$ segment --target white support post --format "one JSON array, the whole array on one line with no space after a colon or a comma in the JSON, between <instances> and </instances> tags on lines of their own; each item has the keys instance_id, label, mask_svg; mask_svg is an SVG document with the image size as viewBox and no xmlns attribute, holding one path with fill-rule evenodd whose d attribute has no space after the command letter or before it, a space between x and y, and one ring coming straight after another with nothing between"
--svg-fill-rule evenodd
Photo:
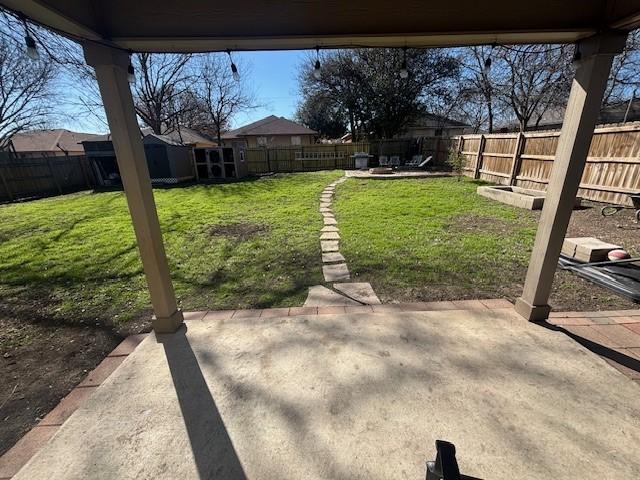
<instances>
[{"instance_id":1,"label":"white support post","mask_svg":"<svg viewBox=\"0 0 640 480\"><path fill-rule=\"evenodd\" d=\"M581 55L572 85L551 175L522 294L516 301L515 308L518 313L530 321L542 321L547 319L550 312L548 301L558 260L577 194L611 66L613 57L622 51L626 38L626 33L613 32L600 34L580 42L577 47Z\"/></svg>"},{"instance_id":2,"label":"white support post","mask_svg":"<svg viewBox=\"0 0 640 480\"><path fill-rule=\"evenodd\" d=\"M143 145L134 107L132 96L127 79L127 69L130 58L126 52L100 45L89 43L83 45L86 62L95 69L96 76L112 137L118 165L131 217L155 315L152 321L154 330L159 333L170 333L176 331L183 322L182 312L178 309L167 261Z\"/></svg>"}]
</instances>

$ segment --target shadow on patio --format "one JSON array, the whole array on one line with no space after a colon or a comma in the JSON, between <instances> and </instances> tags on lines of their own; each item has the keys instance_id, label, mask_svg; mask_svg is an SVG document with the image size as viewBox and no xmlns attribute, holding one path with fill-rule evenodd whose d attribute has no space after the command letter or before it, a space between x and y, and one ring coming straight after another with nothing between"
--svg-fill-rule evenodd
<instances>
[{"instance_id":1,"label":"shadow on patio","mask_svg":"<svg viewBox=\"0 0 640 480\"><path fill-rule=\"evenodd\" d=\"M246 480L244 472L220 414L191 347L186 337L186 326L183 325L175 334L161 334L156 337L163 347L189 439L194 459L200 478L222 478L230 480Z\"/></svg>"}]
</instances>

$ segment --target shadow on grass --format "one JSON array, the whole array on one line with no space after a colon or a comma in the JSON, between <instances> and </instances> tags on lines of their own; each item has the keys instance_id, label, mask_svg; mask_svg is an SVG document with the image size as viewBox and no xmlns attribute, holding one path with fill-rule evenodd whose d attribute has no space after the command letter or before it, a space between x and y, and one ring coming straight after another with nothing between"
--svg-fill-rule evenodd
<instances>
[{"instance_id":1,"label":"shadow on grass","mask_svg":"<svg viewBox=\"0 0 640 480\"><path fill-rule=\"evenodd\" d=\"M230 480L243 480L247 478L217 407L186 335L187 328L184 324L175 334L158 334L157 339L163 346L174 385L200 479L218 478Z\"/></svg>"}]
</instances>

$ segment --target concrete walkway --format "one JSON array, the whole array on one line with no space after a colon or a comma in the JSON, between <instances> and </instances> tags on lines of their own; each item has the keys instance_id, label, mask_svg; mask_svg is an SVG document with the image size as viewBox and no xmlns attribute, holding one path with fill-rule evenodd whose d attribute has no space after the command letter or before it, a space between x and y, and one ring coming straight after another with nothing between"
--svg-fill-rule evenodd
<instances>
[{"instance_id":1,"label":"concrete walkway","mask_svg":"<svg viewBox=\"0 0 640 480\"><path fill-rule=\"evenodd\" d=\"M177 334L147 337L60 429L51 441L19 472L15 479L210 479L424 479L424 462L434 456L434 439L450 440L456 445L462 472L486 479L554 478L565 479L639 478L640 466L640 408L637 385L562 332L522 321L510 308L494 309L372 313L374 309L387 310L393 306L380 305L364 314L293 316L265 315L269 310L203 313Z\"/></svg>"}]
</instances>

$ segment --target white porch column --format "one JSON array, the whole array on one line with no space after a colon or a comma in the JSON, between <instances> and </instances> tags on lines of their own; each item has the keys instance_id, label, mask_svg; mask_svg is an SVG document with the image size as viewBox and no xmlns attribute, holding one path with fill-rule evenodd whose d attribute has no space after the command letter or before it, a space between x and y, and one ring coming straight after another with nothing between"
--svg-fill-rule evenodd
<instances>
[{"instance_id":1,"label":"white porch column","mask_svg":"<svg viewBox=\"0 0 640 480\"><path fill-rule=\"evenodd\" d=\"M133 100L127 79L128 54L123 51L96 44L87 43L83 45L86 62L95 69L97 80L111 133L120 173L137 241L139 251L147 281L155 317L152 322L154 330L159 333L170 333L176 331L183 321L182 312L178 309L169 270L152 190L150 177L140 132L134 108Z\"/></svg>"},{"instance_id":2,"label":"white porch column","mask_svg":"<svg viewBox=\"0 0 640 480\"><path fill-rule=\"evenodd\" d=\"M557 264L581 179L613 57L623 49L627 33L614 32L601 34L582 41L578 46L582 56L573 80L551 175L524 286L522 296L516 301L515 308L520 315L531 321L542 321L548 318L550 310L548 301Z\"/></svg>"}]
</instances>

